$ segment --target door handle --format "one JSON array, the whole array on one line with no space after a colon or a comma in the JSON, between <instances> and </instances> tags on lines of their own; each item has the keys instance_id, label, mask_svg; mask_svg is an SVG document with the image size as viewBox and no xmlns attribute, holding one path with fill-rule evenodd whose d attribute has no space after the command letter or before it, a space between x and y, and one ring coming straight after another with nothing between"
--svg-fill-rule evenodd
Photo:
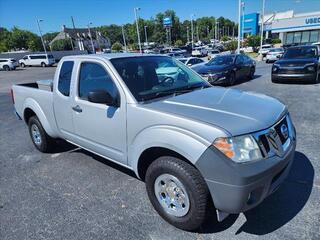
<instances>
[{"instance_id":1,"label":"door handle","mask_svg":"<svg viewBox=\"0 0 320 240\"><path fill-rule=\"evenodd\" d=\"M81 107L78 105L75 106L71 108L76 112L81 113L82 111Z\"/></svg>"}]
</instances>

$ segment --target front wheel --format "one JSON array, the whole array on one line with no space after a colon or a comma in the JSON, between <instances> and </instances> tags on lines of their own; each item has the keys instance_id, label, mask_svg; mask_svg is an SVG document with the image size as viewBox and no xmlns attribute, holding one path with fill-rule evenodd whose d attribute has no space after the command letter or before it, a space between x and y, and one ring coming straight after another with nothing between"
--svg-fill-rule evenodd
<instances>
[{"instance_id":1,"label":"front wheel","mask_svg":"<svg viewBox=\"0 0 320 240\"><path fill-rule=\"evenodd\" d=\"M234 85L235 81L236 81L236 77L234 72L231 72L229 78L229 83L228 81L229 85L230 86Z\"/></svg>"},{"instance_id":2,"label":"front wheel","mask_svg":"<svg viewBox=\"0 0 320 240\"><path fill-rule=\"evenodd\" d=\"M253 67L251 67L250 70L248 78L251 79L255 78L254 77L255 72L255 68Z\"/></svg>"},{"instance_id":3,"label":"front wheel","mask_svg":"<svg viewBox=\"0 0 320 240\"><path fill-rule=\"evenodd\" d=\"M204 180L197 169L183 160L173 157L167 156L165 157L161 157L152 163L147 170L146 177L146 187L149 198L156 211L169 223L178 228L191 231L197 230L205 221L211 201L208 189Z\"/></svg>"},{"instance_id":4,"label":"front wheel","mask_svg":"<svg viewBox=\"0 0 320 240\"><path fill-rule=\"evenodd\" d=\"M29 132L31 138L34 145L39 151L47 153L48 152L50 152L54 145L54 139L49 136L45 131L37 116L32 116L29 120L28 122Z\"/></svg>"},{"instance_id":5,"label":"front wheel","mask_svg":"<svg viewBox=\"0 0 320 240\"><path fill-rule=\"evenodd\" d=\"M23 68L26 66L24 65L26 64L22 63L19 65Z\"/></svg>"},{"instance_id":6,"label":"front wheel","mask_svg":"<svg viewBox=\"0 0 320 240\"><path fill-rule=\"evenodd\" d=\"M6 71L10 71L10 67L6 65L2 67L4 68L3 69Z\"/></svg>"}]
</instances>

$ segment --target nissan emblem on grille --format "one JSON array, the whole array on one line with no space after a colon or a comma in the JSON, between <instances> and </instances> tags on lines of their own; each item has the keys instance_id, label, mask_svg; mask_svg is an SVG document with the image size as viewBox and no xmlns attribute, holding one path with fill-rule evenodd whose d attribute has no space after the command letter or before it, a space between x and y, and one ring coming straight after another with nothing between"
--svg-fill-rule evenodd
<instances>
[{"instance_id":1,"label":"nissan emblem on grille","mask_svg":"<svg viewBox=\"0 0 320 240\"><path fill-rule=\"evenodd\" d=\"M288 131L288 129L286 125L284 124L282 124L280 128L281 133L284 138L287 139L289 134Z\"/></svg>"},{"instance_id":2,"label":"nissan emblem on grille","mask_svg":"<svg viewBox=\"0 0 320 240\"><path fill-rule=\"evenodd\" d=\"M276 129L271 128L268 135L267 135L269 142L275 153L279 156L283 154L282 144L280 138L278 134L275 130Z\"/></svg>"}]
</instances>

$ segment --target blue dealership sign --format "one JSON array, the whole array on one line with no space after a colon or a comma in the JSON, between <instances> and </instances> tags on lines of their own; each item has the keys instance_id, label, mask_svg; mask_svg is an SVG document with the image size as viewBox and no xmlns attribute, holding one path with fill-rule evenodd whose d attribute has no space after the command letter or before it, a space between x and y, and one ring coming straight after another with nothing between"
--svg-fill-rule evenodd
<instances>
[{"instance_id":1,"label":"blue dealership sign","mask_svg":"<svg viewBox=\"0 0 320 240\"><path fill-rule=\"evenodd\" d=\"M308 24L315 24L320 23L320 17L316 17L312 18L309 18L305 19L305 23Z\"/></svg>"},{"instance_id":2,"label":"blue dealership sign","mask_svg":"<svg viewBox=\"0 0 320 240\"><path fill-rule=\"evenodd\" d=\"M169 27L173 26L172 25L172 21L171 17L165 17L163 20L163 22L164 26Z\"/></svg>"}]
</instances>

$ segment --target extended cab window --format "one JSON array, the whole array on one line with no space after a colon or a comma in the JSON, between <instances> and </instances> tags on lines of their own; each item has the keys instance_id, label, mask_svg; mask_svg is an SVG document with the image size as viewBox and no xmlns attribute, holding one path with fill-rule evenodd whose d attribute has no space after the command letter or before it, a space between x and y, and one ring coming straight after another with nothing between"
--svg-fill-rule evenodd
<instances>
[{"instance_id":1,"label":"extended cab window","mask_svg":"<svg viewBox=\"0 0 320 240\"><path fill-rule=\"evenodd\" d=\"M89 92L97 90L104 90L108 92L112 97L116 98L118 94L117 88L116 87L112 79L105 69L106 68L102 67L100 64L94 63L86 62L81 64L80 74L79 79L79 97L82 99L87 100Z\"/></svg>"},{"instance_id":2,"label":"extended cab window","mask_svg":"<svg viewBox=\"0 0 320 240\"><path fill-rule=\"evenodd\" d=\"M70 86L72 73L74 62L72 61L64 61L62 65L60 71L58 85L58 89L63 95L68 96L69 96L70 92Z\"/></svg>"}]
</instances>

